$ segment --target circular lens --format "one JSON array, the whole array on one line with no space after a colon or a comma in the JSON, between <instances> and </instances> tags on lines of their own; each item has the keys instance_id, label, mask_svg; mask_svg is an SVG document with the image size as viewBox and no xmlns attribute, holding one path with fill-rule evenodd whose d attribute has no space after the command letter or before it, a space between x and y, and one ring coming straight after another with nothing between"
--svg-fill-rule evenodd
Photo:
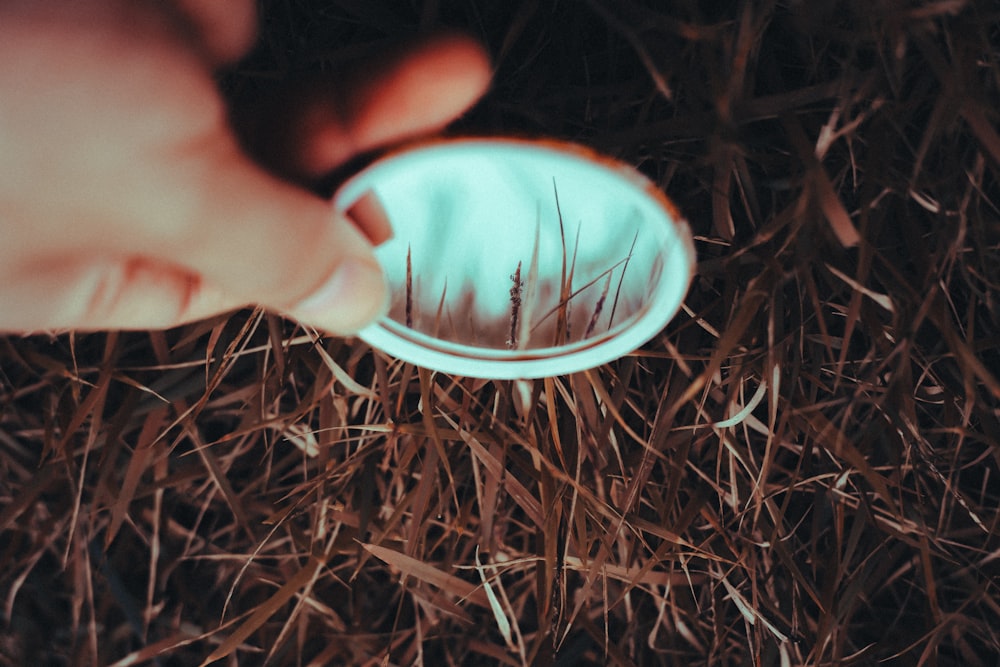
<instances>
[{"instance_id":1,"label":"circular lens","mask_svg":"<svg viewBox=\"0 0 1000 667\"><path fill-rule=\"evenodd\" d=\"M393 154L362 171L339 189L333 202L339 211L346 212L363 198L376 200L393 228L393 237L375 250L391 286L390 314L361 332L360 337L385 352L418 365L463 376L509 379L557 375L594 367L633 351L659 332L680 307L693 273L694 255L689 230L668 200L635 170L572 145L498 139L443 141Z\"/></svg>"}]
</instances>

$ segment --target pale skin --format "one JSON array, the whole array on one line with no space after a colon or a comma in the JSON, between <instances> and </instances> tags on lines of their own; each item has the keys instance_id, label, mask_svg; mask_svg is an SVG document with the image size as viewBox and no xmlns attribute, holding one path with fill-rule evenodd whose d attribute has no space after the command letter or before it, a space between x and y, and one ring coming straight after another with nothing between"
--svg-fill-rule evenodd
<instances>
[{"instance_id":1,"label":"pale skin","mask_svg":"<svg viewBox=\"0 0 1000 667\"><path fill-rule=\"evenodd\" d=\"M214 70L241 57L253 44L257 26L253 0L181 0L154 2L135 0L0 0L0 331L25 333L45 331L167 328L250 305L260 305L328 333L353 334L383 312L387 298L383 277L373 256L373 243L383 239L387 229L334 214L329 202L270 174L243 153L229 125L229 116L213 80ZM296 124L283 168L306 178L323 176L360 152L438 131L473 104L489 84L490 66L480 47L464 38L444 37L423 42L365 72L347 89L288 100L288 122Z\"/></svg>"}]
</instances>

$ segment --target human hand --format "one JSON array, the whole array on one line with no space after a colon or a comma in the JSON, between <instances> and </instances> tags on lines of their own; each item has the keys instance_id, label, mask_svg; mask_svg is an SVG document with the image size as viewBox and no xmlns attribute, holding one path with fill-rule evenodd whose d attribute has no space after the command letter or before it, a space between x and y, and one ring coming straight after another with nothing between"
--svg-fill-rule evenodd
<instances>
[{"instance_id":1,"label":"human hand","mask_svg":"<svg viewBox=\"0 0 1000 667\"><path fill-rule=\"evenodd\" d=\"M252 304L260 304L332 333L352 333L379 315L386 301L386 287L372 252L372 233L333 213L330 203L269 174L242 153L212 78L213 68L236 59L250 47L256 30L253 0L178 0L154 3L129 0L56 1L15 0L0 5L0 330L23 332L60 329L165 328ZM296 124L297 139L286 166L302 175L319 176L365 150L440 128L473 103L488 85L489 65L480 48L460 38L442 38L422 44L366 73L336 98L308 97L286 120Z\"/></svg>"}]
</instances>

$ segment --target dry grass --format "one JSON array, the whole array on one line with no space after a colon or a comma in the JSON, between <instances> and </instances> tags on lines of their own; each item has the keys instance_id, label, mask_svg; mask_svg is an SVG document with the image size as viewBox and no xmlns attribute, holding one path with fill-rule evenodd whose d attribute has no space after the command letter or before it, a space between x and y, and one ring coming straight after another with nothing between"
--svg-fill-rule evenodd
<instances>
[{"instance_id":1,"label":"dry grass","mask_svg":"<svg viewBox=\"0 0 1000 667\"><path fill-rule=\"evenodd\" d=\"M499 67L494 92L460 124L460 131L550 135L591 144L637 165L676 198L694 226L701 266L683 311L662 335L634 355L591 372L530 382L476 381L434 374L385 358L353 340L320 339L269 314L249 312L164 333L14 338L0 340L0 665L194 665L217 658L227 665L947 664L994 665L1000 655L1000 215L998 109L1000 105L1000 13L992 1L728 2L363 2L271 2L265 47L228 80L233 98L250 99L292 72L318 68L431 26L463 27L487 42Z\"/></svg>"}]
</instances>

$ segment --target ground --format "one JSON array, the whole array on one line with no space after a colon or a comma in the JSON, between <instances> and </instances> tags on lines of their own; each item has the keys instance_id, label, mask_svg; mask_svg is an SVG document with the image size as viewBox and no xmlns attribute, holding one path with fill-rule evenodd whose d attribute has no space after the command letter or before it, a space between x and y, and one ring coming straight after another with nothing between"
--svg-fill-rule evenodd
<instances>
[{"instance_id":1,"label":"ground","mask_svg":"<svg viewBox=\"0 0 1000 667\"><path fill-rule=\"evenodd\" d=\"M592 371L534 381L471 380L414 368L353 340L324 337L268 312L246 311L168 331L0 338L0 664L7 665L259 665L677 665L994 665L1000 657L1000 401L1000 8L988 1L763 2L285 0L265 4L261 47L219 81L234 106L251 103L293 75L329 71L397 41L442 28L460 29L485 43L497 70L492 92L447 132L557 138L582 143L636 166L675 201L693 229L699 269L682 311L661 334L633 354Z\"/></svg>"}]
</instances>

